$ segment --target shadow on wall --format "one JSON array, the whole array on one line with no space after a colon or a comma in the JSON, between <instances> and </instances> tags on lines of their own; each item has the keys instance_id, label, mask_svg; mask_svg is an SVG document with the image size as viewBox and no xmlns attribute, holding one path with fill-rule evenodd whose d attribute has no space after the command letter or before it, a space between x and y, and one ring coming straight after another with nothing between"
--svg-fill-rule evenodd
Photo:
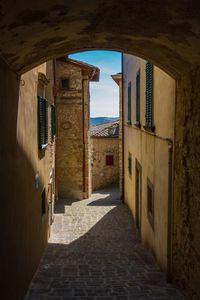
<instances>
[{"instance_id":1,"label":"shadow on wall","mask_svg":"<svg viewBox=\"0 0 200 300\"><path fill-rule=\"evenodd\" d=\"M153 258L144 248L140 243L135 227L129 210L126 205L120 204L109 212L84 235L79 238L68 245L62 244L49 244L42 260L42 264L32 282L30 291L26 299L41 298L44 296L50 299L59 294L59 297L66 297L79 296L80 299L86 299L84 296L93 298L96 294L101 297L120 296L147 299L152 299L162 297L162 299L172 299L171 295L177 296L176 300L183 299L173 287L165 282L165 276L160 271ZM143 288L146 287L146 292Z\"/></svg>"},{"instance_id":2,"label":"shadow on wall","mask_svg":"<svg viewBox=\"0 0 200 300\"><path fill-rule=\"evenodd\" d=\"M1 299L18 300L22 300L28 285L36 269L47 242L47 217L41 218L41 206L40 197L41 185L37 193L35 187L35 172L33 166L19 145L17 139L17 120L19 100L19 87L20 83L19 78L7 68L4 63L0 61L0 74L1 78L0 89L0 106L1 116L0 120L1 134L0 156L1 201L0 234L2 243L0 249L1 269ZM27 119L27 127L30 120Z\"/></svg>"}]
</instances>

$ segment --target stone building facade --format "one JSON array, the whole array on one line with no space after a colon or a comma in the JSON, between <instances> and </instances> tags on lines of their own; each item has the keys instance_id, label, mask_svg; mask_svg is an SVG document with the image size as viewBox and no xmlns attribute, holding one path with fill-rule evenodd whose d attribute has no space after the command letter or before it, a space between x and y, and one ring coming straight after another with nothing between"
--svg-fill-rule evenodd
<instances>
[{"instance_id":1,"label":"stone building facade","mask_svg":"<svg viewBox=\"0 0 200 300\"><path fill-rule=\"evenodd\" d=\"M119 181L120 193L120 197L123 201L124 189L124 180L123 161L123 101L122 96L123 98L122 85L122 73L118 73L111 76L112 78L116 83L119 87Z\"/></svg>"},{"instance_id":2,"label":"stone building facade","mask_svg":"<svg viewBox=\"0 0 200 300\"><path fill-rule=\"evenodd\" d=\"M90 160L90 145L89 122L89 81L98 81L99 77L99 70L97 67L65 57L61 57L56 60L56 87L57 99L56 103L57 113L57 136L56 159L56 175L58 195L59 198L68 198L83 199L89 197L91 193Z\"/></svg>"},{"instance_id":3,"label":"stone building facade","mask_svg":"<svg viewBox=\"0 0 200 300\"><path fill-rule=\"evenodd\" d=\"M119 184L119 120L114 122L106 123L98 125L92 126L90 131L91 139L91 162L92 190L96 190L108 186L112 184Z\"/></svg>"},{"instance_id":4,"label":"stone building facade","mask_svg":"<svg viewBox=\"0 0 200 300\"><path fill-rule=\"evenodd\" d=\"M173 153L174 133L175 111L175 99L176 95L175 80L155 66L139 58L125 54L123 56L123 74L124 120L124 169L125 191L124 199L129 206L135 218L143 242L151 249L160 265L165 271L170 272L171 256L171 216L172 194L173 168Z\"/></svg>"}]
</instances>

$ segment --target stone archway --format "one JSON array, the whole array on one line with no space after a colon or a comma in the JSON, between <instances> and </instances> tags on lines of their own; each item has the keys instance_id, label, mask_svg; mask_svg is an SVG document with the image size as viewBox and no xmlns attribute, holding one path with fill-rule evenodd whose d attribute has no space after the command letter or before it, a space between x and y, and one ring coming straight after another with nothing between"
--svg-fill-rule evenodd
<instances>
[{"instance_id":1,"label":"stone archway","mask_svg":"<svg viewBox=\"0 0 200 300\"><path fill-rule=\"evenodd\" d=\"M162 3L158 0L153 2L125 0L119 1L89 0L82 3L78 0L68 3L62 0L54 1L50 2L46 0L39 3L22 1L13 4L9 1L1 1L1 25L0 29L1 39L1 54L13 70L18 71L24 71L56 55L58 56L67 52L94 48L119 50L146 58L172 74L179 74L195 67L199 62L199 50L200 45L199 36L199 2L192 3L188 1L176 1L176 3L170 0Z\"/></svg>"},{"instance_id":2,"label":"stone archway","mask_svg":"<svg viewBox=\"0 0 200 300\"><path fill-rule=\"evenodd\" d=\"M63 0L51 1L45 0L39 2L22 0L20 3L2 0L0 7L0 25L1 43L0 48L1 54L0 71L1 81L0 88L2 119L1 117L2 138L3 144L1 152L1 178L8 183L9 179L9 172L13 172L10 166L13 156L17 159L21 153L14 152L16 142L15 121L16 123L19 80L18 75L49 59L67 53L90 49L109 49L122 51L142 57L157 65L177 79L176 122L175 134L174 179L173 252L173 269L174 279L192 295L200 295L199 285L200 279L200 246L199 229L197 225L199 221L199 172L200 116L199 112L200 98L200 28L199 13L200 5L198 1L173 1L169 0L164 2L157 0L150 2L135 0L110 1L101 0L75 1L68 3ZM6 218L2 217L3 226L13 226L13 214ZM2 185L2 195L9 199L13 197L12 190L8 192ZM20 211L16 215L20 217ZM15 267L19 268L17 262ZM39 260L39 253L36 259ZM6 235L2 235L6 240Z\"/></svg>"}]
</instances>

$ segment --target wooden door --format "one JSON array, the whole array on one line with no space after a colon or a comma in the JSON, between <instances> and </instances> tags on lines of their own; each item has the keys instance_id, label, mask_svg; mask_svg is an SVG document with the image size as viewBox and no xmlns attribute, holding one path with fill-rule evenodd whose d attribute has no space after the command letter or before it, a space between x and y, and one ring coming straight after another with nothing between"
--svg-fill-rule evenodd
<instances>
[{"instance_id":1,"label":"wooden door","mask_svg":"<svg viewBox=\"0 0 200 300\"><path fill-rule=\"evenodd\" d=\"M142 189L141 187L141 183L142 173L141 175L142 170L141 166L137 160L136 161L135 178L135 196L136 220L136 225L139 230L140 233L141 229L141 193Z\"/></svg>"}]
</instances>

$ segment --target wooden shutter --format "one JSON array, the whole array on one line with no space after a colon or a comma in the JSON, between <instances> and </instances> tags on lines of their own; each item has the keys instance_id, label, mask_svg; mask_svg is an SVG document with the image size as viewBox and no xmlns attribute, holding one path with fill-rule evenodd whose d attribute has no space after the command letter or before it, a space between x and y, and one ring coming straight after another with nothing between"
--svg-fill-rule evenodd
<instances>
[{"instance_id":1,"label":"wooden shutter","mask_svg":"<svg viewBox=\"0 0 200 300\"><path fill-rule=\"evenodd\" d=\"M41 149L42 149L43 140L43 136L42 132L43 128L43 100L41 96L38 96L38 148Z\"/></svg>"},{"instance_id":2,"label":"wooden shutter","mask_svg":"<svg viewBox=\"0 0 200 300\"><path fill-rule=\"evenodd\" d=\"M138 71L136 78L136 124L140 124L140 71Z\"/></svg>"},{"instance_id":3,"label":"wooden shutter","mask_svg":"<svg viewBox=\"0 0 200 300\"><path fill-rule=\"evenodd\" d=\"M147 127L152 128L153 126L153 66L151 63L147 63L146 66L146 119L145 117L146 125Z\"/></svg>"},{"instance_id":4,"label":"wooden shutter","mask_svg":"<svg viewBox=\"0 0 200 300\"><path fill-rule=\"evenodd\" d=\"M131 82L129 82L128 87L128 120L127 120L130 124L131 122Z\"/></svg>"},{"instance_id":5,"label":"wooden shutter","mask_svg":"<svg viewBox=\"0 0 200 300\"><path fill-rule=\"evenodd\" d=\"M44 143L45 145L48 144L48 101L45 99L43 99L44 109Z\"/></svg>"}]
</instances>

